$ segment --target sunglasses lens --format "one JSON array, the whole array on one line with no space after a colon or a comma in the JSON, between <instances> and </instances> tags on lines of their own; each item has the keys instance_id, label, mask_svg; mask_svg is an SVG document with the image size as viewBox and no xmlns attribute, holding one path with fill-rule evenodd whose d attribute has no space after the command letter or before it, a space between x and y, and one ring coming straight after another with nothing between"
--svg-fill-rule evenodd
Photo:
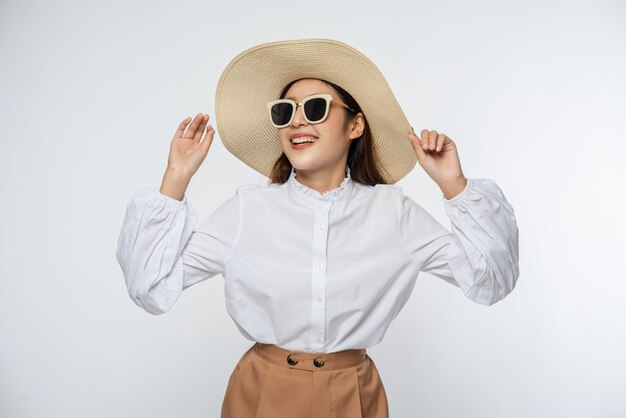
<instances>
[{"instance_id":1,"label":"sunglasses lens","mask_svg":"<svg viewBox=\"0 0 626 418\"><path fill-rule=\"evenodd\" d=\"M319 121L323 118L326 113L328 101L323 98L314 98L307 101L304 105L304 111L306 116L311 122L315 122Z\"/></svg>"},{"instance_id":2,"label":"sunglasses lens","mask_svg":"<svg viewBox=\"0 0 626 418\"><path fill-rule=\"evenodd\" d=\"M276 125L282 126L288 123L291 117L293 110L293 105L290 103L276 103L271 108L271 114L272 122Z\"/></svg>"}]
</instances>

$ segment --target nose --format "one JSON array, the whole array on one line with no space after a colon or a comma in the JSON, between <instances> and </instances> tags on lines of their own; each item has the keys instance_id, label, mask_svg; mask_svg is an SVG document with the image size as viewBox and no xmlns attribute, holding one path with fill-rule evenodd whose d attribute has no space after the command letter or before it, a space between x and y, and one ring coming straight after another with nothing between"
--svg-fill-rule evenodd
<instances>
[{"instance_id":1,"label":"nose","mask_svg":"<svg viewBox=\"0 0 626 418\"><path fill-rule=\"evenodd\" d=\"M297 104L295 113L291 123L292 127L296 127L302 125L306 125L306 120L304 117L302 107L300 104Z\"/></svg>"}]
</instances>

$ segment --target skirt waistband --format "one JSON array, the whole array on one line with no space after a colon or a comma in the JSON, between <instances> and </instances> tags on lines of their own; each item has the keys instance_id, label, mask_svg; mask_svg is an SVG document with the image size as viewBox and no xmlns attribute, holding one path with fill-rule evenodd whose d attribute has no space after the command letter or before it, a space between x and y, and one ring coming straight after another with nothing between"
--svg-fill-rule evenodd
<instances>
[{"instance_id":1,"label":"skirt waistband","mask_svg":"<svg viewBox=\"0 0 626 418\"><path fill-rule=\"evenodd\" d=\"M252 347L255 353L264 359L278 366L289 368L303 369L313 371L323 371L338 370L356 366L367 358L367 349L351 349L330 353L312 353L300 351L293 351L271 344L256 342Z\"/></svg>"}]
</instances>

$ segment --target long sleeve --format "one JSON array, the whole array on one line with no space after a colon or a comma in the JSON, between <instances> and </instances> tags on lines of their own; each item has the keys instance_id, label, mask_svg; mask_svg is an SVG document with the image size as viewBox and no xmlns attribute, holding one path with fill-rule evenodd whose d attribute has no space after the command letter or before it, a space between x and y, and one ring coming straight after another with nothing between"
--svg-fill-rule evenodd
<instances>
[{"instance_id":1,"label":"long sleeve","mask_svg":"<svg viewBox=\"0 0 626 418\"><path fill-rule=\"evenodd\" d=\"M518 229L514 212L498 185L493 180L486 178L468 178L468 183L463 191L451 199L447 199L443 195L444 208L451 221L452 233L445 228L424 209L409 197L403 195L402 210L400 215L403 238L411 257L419 264L420 270L434 275L462 289L465 296L479 304L490 305L502 299L514 289L519 275L519 254Z\"/></svg>"},{"instance_id":2,"label":"long sleeve","mask_svg":"<svg viewBox=\"0 0 626 418\"><path fill-rule=\"evenodd\" d=\"M129 295L136 304L147 312L156 315L166 312L173 306L183 290L192 285L224 272L225 264L236 243L239 226L239 201L237 193L222 204L196 229L197 216L186 195L181 202L164 195L155 187L147 187L136 193L129 201L118 241L116 257L122 269Z\"/></svg>"}]
</instances>

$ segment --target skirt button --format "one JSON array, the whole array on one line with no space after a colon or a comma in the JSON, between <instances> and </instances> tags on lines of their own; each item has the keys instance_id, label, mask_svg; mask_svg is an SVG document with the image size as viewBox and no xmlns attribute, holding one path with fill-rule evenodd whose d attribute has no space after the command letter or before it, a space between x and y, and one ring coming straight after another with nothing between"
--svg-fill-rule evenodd
<instances>
[{"instance_id":1,"label":"skirt button","mask_svg":"<svg viewBox=\"0 0 626 418\"><path fill-rule=\"evenodd\" d=\"M314 359L314 365L317 367L322 367L325 363L323 359L319 357L318 357Z\"/></svg>"},{"instance_id":2,"label":"skirt button","mask_svg":"<svg viewBox=\"0 0 626 418\"><path fill-rule=\"evenodd\" d=\"M295 366L298 362L298 359L292 354L290 354L287 358L288 363L293 366L294 364Z\"/></svg>"}]
</instances>

